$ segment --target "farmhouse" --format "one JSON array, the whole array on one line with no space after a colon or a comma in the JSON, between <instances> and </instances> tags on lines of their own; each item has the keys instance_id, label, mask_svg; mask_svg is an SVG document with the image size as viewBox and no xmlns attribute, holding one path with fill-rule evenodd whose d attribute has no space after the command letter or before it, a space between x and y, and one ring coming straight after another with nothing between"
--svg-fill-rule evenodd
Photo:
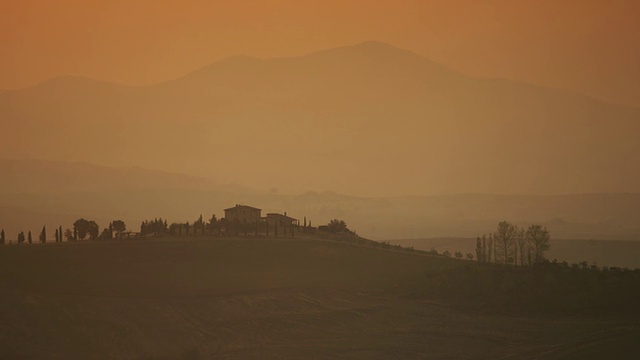
<instances>
[{"instance_id":1,"label":"farmhouse","mask_svg":"<svg viewBox=\"0 0 640 360\"><path fill-rule=\"evenodd\" d=\"M284 214L274 213L268 213L265 218L265 219L269 225L273 225L277 224L279 226L286 227L284 226L289 227L293 225L297 225L298 221L297 219L287 216L287 215L286 211Z\"/></svg>"},{"instance_id":2,"label":"farmhouse","mask_svg":"<svg viewBox=\"0 0 640 360\"><path fill-rule=\"evenodd\" d=\"M261 218L261 209L256 208L249 206L236 204L235 206L224 210L225 214L225 219L232 222L237 221L241 223L249 223L249 224L258 222Z\"/></svg>"}]
</instances>

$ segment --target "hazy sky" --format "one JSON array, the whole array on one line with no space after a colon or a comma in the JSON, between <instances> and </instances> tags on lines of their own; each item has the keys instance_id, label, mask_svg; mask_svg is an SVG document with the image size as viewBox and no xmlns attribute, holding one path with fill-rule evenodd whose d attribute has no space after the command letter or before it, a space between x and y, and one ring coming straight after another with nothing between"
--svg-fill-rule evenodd
<instances>
[{"instance_id":1,"label":"hazy sky","mask_svg":"<svg viewBox=\"0 0 640 360\"><path fill-rule=\"evenodd\" d=\"M414 51L466 74L514 79L568 89L627 104L640 105L640 1L634 0L486 0L433 1L421 0L309 0L274 0L230 1L193 0L22 0L4 2L0 16L0 88L9 89L24 87L62 74L71 74L130 84L146 84L177 77L221 58L240 53L261 57L300 55L311 51L368 40L377 40Z\"/></svg>"}]
</instances>

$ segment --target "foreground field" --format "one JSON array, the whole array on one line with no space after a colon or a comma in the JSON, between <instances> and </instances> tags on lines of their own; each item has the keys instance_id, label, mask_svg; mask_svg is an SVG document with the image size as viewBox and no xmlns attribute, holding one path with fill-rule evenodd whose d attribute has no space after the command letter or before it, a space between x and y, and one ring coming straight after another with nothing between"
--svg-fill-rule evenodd
<instances>
[{"instance_id":1,"label":"foreground field","mask_svg":"<svg viewBox=\"0 0 640 360\"><path fill-rule=\"evenodd\" d=\"M615 357L623 358L637 352L640 329L637 313L626 318L591 316L532 316L525 312L505 313L474 311L469 307L454 306L436 292L423 287L426 278L467 269L474 264L461 261L360 247L329 241L293 239L158 239L123 242L66 244L39 246L7 246L0 248L0 359L184 359L347 358L351 359L442 358L550 358L554 359ZM483 303L483 298L471 298L469 303Z\"/></svg>"}]
</instances>

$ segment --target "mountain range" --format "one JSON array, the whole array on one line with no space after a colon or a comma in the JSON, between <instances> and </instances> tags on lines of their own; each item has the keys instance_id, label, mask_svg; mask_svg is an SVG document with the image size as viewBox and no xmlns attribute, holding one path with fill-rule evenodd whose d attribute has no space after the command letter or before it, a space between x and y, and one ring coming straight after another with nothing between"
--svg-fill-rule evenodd
<instances>
[{"instance_id":1,"label":"mountain range","mask_svg":"<svg viewBox=\"0 0 640 360\"><path fill-rule=\"evenodd\" d=\"M93 163L110 166L136 166L205 177L223 183L235 183L258 189L275 189L289 193L327 190L363 196L385 196L466 193L543 194L640 191L640 140L640 109L613 105L581 95L511 81L464 76L416 54L378 42L368 42L292 58L259 59L246 56L231 57L174 80L153 85L135 87L102 82L79 77L60 77L33 87L0 94L0 118L7 131L0 144L0 157L21 159L25 158Z\"/></svg>"}]
</instances>

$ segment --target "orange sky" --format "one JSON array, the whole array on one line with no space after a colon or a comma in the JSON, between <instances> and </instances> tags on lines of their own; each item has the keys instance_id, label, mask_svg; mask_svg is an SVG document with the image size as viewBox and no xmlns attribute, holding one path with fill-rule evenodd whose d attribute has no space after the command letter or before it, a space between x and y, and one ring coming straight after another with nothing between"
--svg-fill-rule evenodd
<instances>
[{"instance_id":1,"label":"orange sky","mask_svg":"<svg viewBox=\"0 0 640 360\"><path fill-rule=\"evenodd\" d=\"M422 0L366 0L338 1L322 0L185 1L163 0L5 0L0 15L0 88L11 89L27 86L58 75L72 74L131 84L152 83L179 76L223 57L241 53L262 57L299 55L316 50L368 40L377 40L414 51L467 74L514 79L577 91L618 102L640 106L640 1L568 0L488 0L434 1Z\"/></svg>"}]
</instances>

